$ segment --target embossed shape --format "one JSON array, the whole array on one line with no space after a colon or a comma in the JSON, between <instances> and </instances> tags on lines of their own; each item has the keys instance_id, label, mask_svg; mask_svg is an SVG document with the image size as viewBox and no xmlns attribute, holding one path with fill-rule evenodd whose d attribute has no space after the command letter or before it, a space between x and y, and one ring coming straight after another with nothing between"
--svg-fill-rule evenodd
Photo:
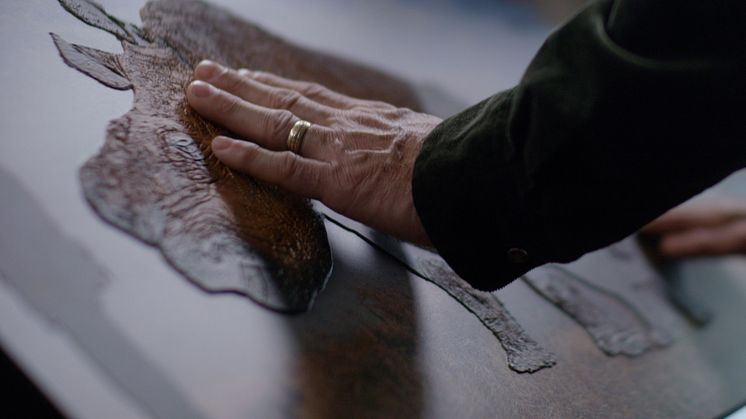
<instances>
[{"instance_id":1,"label":"embossed shape","mask_svg":"<svg viewBox=\"0 0 746 419\"><path fill-rule=\"evenodd\" d=\"M508 365L511 369L517 372L533 372L556 365L556 357L537 344L521 327L503 304L494 294L474 289L449 268L441 259L421 259L418 264L419 268L429 280L444 290L475 315L498 339L506 353Z\"/></svg>"},{"instance_id":2,"label":"embossed shape","mask_svg":"<svg viewBox=\"0 0 746 419\"><path fill-rule=\"evenodd\" d=\"M323 83L343 93L417 108L417 99L406 84L378 72L330 56L298 48L224 11L198 1L163 0L150 2L142 9L143 29L110 16L100 5L88 0L59 0L62 6L85 23L112 33L122 41L123 54L115 54L69 43L52 33L53 40L66 63L111 88L134 91L134 106L127 114L109 123L105 144L79 171L85 198L104 220L147 243L159 248L167 261L185 277L206 291L240 293L271 309L287 312L306 311L330 275L332 259L322 219L311 208L308 201L234 172L221 165L211 154L209 143L214 136L226 131L201 119L186 104L184 91L191 78L191 70L202 59L211 59L229 66L270 71L290 77Z\"/></svg>"},{"instance_id":3,"label":"embossed shape","mask_svg":"<svg viewBox=\"0 0 746 419\"><path fill-rule=\"evenodd\" d=\"M528 285L571 317L589 334L600 349L608 355L620 355L635 356L640 355L653 348L668 346L671 342L671 338L651 325L643 315L619 296L598 287L588 282L566 270L552 265L536 271L522 278Z\"/></svg>"}]
</instances>

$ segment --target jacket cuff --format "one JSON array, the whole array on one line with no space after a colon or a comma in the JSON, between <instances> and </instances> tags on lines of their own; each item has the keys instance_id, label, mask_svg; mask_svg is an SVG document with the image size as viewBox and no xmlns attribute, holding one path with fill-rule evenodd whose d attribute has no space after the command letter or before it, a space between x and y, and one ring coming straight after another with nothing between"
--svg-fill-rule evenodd
<instances>
[{"instance_id":1,"label":"jacket cuff","mask_svg":"<svg viewBox=\"0 0 746 419\"><path fill-rule=\"evenodd\" d=\"M500 93L442 122L426 139L415 163L412 188L415 207L426 231L436 249L456 273L477 289L492 290L503 287L531 269L546 262L539 238L543 237L543 228L538 215L531 212L527 194L527 179L521 159L515 157L506 130L513 90Z\"/></svg>"}]
</instances>

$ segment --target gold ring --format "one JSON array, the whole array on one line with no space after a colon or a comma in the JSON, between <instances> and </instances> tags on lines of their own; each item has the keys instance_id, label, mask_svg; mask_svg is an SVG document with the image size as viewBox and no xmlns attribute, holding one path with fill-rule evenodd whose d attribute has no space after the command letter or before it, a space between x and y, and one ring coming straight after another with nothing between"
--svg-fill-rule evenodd
<instances>
[{"instance_id":1,"label":"gold ring","mask_svg":"<svg viewBox=\"0 0 746 419\"><path fill-rule=\"evenodd\" d=\"M312 124L310 122L303 120L298 120L292 127L288 136L287 143L288 150L294 153L299 153L303 142L304 137L306 133Z\"/></svg>"}]
</instances>

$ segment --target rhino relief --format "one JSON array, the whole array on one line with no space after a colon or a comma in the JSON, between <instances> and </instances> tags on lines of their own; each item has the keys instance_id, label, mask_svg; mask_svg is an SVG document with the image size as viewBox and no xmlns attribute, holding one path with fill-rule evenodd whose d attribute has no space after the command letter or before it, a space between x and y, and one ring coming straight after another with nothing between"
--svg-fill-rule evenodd
<instances>
[{"instance_id":1,"label":"rhino relief","mask_svg":"<svg viewBox=\"0 0 746 419\"><path fill-rule=\"evenodd\" d=\"M109 87L134 92L134 107L125 115L110 122L103 147L81 167L79 175L84 195L96 213L107 222L160 250L167 261L186 278L207 292L239 293L268 308L284 312L305 312L331 273L332 258L323 221L306 200L227 169L210 154L210 139L227 131L202 119L187 106L184 91L192 77L192 69L201 59L210 59L235 68L242 67L273 72L287 77L318 82L352 96L380 100L417 109L417 99L408 85L384 74L328 55L297 47L219 9L199 1L158 0L147 3L141 11L143 27L120 21L91 0L58 0L63 7L85 23L111 33L120 40L124 52L116 54L69 43L57 35L50 34L65 63Z\"/></svg>"}]
</instances>

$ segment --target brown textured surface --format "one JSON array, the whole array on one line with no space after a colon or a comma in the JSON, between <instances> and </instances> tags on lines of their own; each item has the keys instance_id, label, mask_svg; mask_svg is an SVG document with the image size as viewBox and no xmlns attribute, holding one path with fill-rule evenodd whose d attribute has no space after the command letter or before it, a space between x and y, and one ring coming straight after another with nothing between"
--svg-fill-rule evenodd
<instances>
[{"instance_id":1,"label":"brown textured surface","mask_svg":"<svg viewBox=\"0 0 746 419\"><path fill-rule=\"evenodd\" d=\"M124 54L118 55L68 43L53 33L54 42L66 63L111 88L135 90L134 109L110 123L105 144L80 170L80 178L87 200L103 219L161 250L166 259L186 277L207 291L241 293L272 309L291 312L306 311L331 271L331 255L322 221L306 201L227 170L209 153L209 141L222 130L202 120L185 105L184 89L198 60L209 58L229 66L266 70L295 78L316 81L355 96L384 100L404 106L417 107L417 99L405 84L380 73L329 56L297 48L217 8L198 1L152 1L142 9L143 29L109 16L99 5L85 0L59 0L63 7L82 21L116 35L122 42Z\"/></svg>"}]
</instances>

